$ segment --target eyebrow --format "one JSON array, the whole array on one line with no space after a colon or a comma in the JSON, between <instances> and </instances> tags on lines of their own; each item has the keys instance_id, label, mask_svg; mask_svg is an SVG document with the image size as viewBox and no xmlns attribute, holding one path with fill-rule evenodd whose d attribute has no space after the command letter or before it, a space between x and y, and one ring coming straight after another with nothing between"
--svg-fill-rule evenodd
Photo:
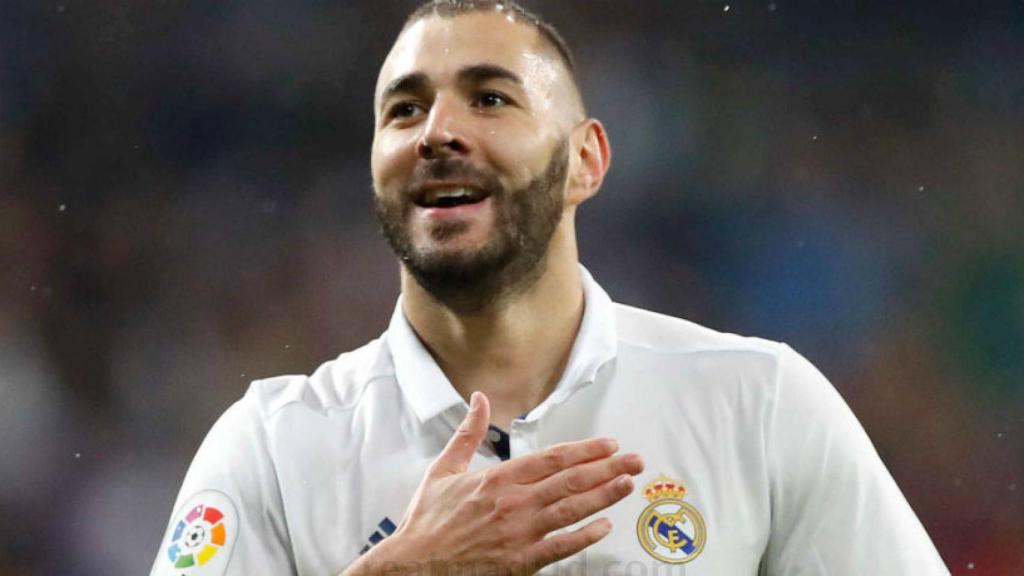
<instances>
[{"instance_id":1,"label":"eyebrow","mask_svg":"<svg viewBox=\"0 0 1024 576\"><path fill-rule=\"evenodd\" d=\"M479 84L491 80L507 80L521 86L523 83L521 78L511 70L495 64L476 64L461 68L457 73L458 82ZM430 87L431 83L427 75L422 72L415 72L398 77L388 84L382 92L380 102L386 102L397 93L414 93L424 91Z\"/></svg>"},{"instance_id":2,"label":"eyebrow","mask_svg":"<svg viewBox=\"0 0 1024 576\"><path fill-rule=\"evenodd\" d=\"M430 84L426 74L421 72L410 73L397 78L388 84L381 94L380 103L387 102L395 93L412 93L424 91Z\"/></svg>"},{"instance_id":3,"label":"eyebrow","mask_svg":"<svg viewBox=\"0 0 1024 576\"><path fill-rule=\"evenodd\" d=\"M493 64L478 64L465 67L459 70L457 76L459 80L463 82L482 83L491 80L507 80L522 86L522 81L520 77L509 69Z\"/></svg>"}]
</instances>

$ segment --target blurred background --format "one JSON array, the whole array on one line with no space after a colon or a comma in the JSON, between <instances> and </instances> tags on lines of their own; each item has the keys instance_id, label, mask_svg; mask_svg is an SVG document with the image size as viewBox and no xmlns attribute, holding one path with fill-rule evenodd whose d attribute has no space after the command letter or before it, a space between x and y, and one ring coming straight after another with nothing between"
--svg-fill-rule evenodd
<instances>
[{"instance_id":1,"label":"blurred background","mask_svg":"<svg viewBox=\"0 0 1024 576\"><path fill-rule=\"evenodd\" d=\"M188 462L214 420L258 377L305 372L384 331L398 291L397 266L377 231L372 210L368 155L372 129L372 93L377 70L412 1L298 0L191 2L172 0L0 1L0 533L0 575L145 574L152 563ZM852 406L954 574L1024 575L1024 14L1022 2L561 1L525 2L559 26L575 49L588 105L609 129L615 161L603 191L580 213L582 260L615 299L730 331L787 341L821 368Z\"/></svg>"}]
</instances>

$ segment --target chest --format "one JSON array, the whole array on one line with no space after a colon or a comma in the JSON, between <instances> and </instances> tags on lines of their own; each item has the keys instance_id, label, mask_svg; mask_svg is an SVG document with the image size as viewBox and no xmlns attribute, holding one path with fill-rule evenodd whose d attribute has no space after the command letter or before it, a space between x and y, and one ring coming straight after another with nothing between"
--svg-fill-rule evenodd
<instances>
[{"instance_id":1,"label":"chest","mask_svg":"<svg viewBox=\"0 0 1024 576\"><path fill-rule=\"evenodd\" d=\"M508 431L508 449L513 459L558 443L596 436L617 437L622 451L636 452L645 459L646 471L635 479L636 491L602 513L613 521L614 528L606 538L576 556L543 570L541 574L755 574L767 539L771 511L757 436L723 418L716 418L714 404L704 403L701 412L678 399L648 398L636 394L616 395L597 389L578 393L573 401L552 408L540 419L515 422ZM353 439L350 424L345 427L325 421L324 427L278 458L281 489L295 560L300 574L335 573L396 529L426 469L443 447L453 428L440 420L436 425L389 435L365 430ZM501 464L498 451L486 440L472 463L471 470Z\"/></svg>"}]
</instances>

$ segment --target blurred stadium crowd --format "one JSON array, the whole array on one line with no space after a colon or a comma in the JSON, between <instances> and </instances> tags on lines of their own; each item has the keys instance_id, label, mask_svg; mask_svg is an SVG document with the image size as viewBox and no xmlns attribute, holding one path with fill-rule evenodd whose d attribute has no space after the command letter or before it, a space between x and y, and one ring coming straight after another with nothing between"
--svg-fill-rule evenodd
<instances>
[{"instance_id":1,"label":"blurred stadium crowd","mask_svg":"<svg viewBox=\"0 0 1024 576\"><path fill-rule=\"evenodd\" d=\"M157 548L185 467L209 426L255 377L302 372L374 337L385 328L397 293L397 268L373 220L368 155L372 131L372 91L378 67L411 2L253 0L242 2L0 0L0 519L0 575L145 574ZM579 214L583 261L614 298L730 331L787 341L818 365L851 404L954 574L1024 575L1024 72L1024 7L1021 3L899 2L752 2L568 0L530 3L560 27L576 51L589 108L609 128L615 161L604 191Z\"/></svg>"}]
</instances>

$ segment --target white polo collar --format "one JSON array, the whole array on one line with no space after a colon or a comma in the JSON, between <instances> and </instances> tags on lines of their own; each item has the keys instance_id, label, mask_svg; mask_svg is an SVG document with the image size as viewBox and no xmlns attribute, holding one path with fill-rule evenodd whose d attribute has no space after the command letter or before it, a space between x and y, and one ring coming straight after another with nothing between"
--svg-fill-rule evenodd
<instances>
[{"instance_id":1,"label":"white polo collar","mask_svg":"<svg viewBox=\"0 0 1024 576\"><path fill-rule=\"evenodd\" d=\"M565 401L578 389L593 382L599 369L615 357L617 350L617 337L612 300L581 264L579 268L584 295L584 312L582 321L565 370L551 395L525 417L527 421L538 419L551 407ZM403 300L400 296L384 339L390 353L395 375L404 394L421 421L425 422L458 405L464 415L469 406L458 393L414 332L403 312Z\"/></svg>"}]
</instances>

